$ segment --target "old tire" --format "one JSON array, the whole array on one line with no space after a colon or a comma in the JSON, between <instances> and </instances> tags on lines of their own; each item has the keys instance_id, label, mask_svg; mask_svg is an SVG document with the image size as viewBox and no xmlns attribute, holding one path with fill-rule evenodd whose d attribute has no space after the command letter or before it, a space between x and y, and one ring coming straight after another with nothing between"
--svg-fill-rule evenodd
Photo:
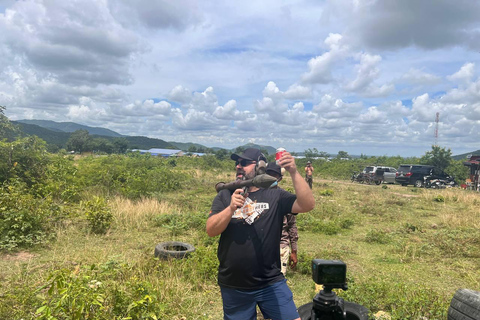
<instances>
[{"instance_id":1,"label":"old tire","mask_svg":"<svg viewBox=\"0 0 480 320\"><path fill-rule=\"evenodd\" d=\"M480 292L468 289L458 289L455 293L451 301L450 306L448 310L448 320L476 320L480 319Z\"/></svg>"},{"instance_id":2,"label":"old tire","mask_svg":"<svg viewBox=\"0 0 480 320\"><path fill-rule=\"evenodd\" d=\"M354 303L345 301L344 304L346 312L346 320L368 320L369 310L365 307L361 305ZM302 320L311 320L311 311L313 306L313 302L311 302L306 304L299 307L298 312Z\"/></svg>"},{"instance_id":3,"label":"old tire","mask_svg":"<svg viewBox=\"0 0 480 320\"><path fill-rule=\"evenodd\" d=\"M167 259L171 258L180 259L187 257L191 253L195 251L195 247L190 244L181 242L171 241L173 242L166 242L160 243L156 245L154 255L160 259Z\"/></svg>"},{"instance_id":4,"label":"old tire","mask_svg":"<svg viewBox=\"0 0 480 320\"><path fill-rule=\"evenodd\" d=\"M415 187L419 188L423 186L423 181L419 179L417 179L414 184Z\"/></svg>"}]
</instances>

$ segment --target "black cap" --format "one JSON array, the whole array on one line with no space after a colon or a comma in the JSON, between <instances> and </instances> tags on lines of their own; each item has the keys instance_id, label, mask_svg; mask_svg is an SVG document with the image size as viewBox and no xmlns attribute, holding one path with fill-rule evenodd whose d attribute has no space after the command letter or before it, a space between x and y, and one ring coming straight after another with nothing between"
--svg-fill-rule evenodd
<instances>
[{"instance_id":1,"label":"black cap","mask_svg":"<svg viewBox=\"0 0 480 320\"><path fill-rule=\"evenodd\" d=\"M231 157L232 160L236 161L239 159L244 159L254 161L258 161L259 158L264 159L264 156L260 150L255 148L248 148L244 150L241 155L236 154L232 154Z\"/></svg>"},{"instance_id":2,"label":"black cap","mask_svg":"<svg viewBox=\"0 0 480 320\"><path fill-rule=\"evenodd\" d=\"M281 167L278 165L277 165L275 161L271 162L270 162L267 164L266 171L267 174L272 173L279 174L277 175L282 176Z\"/></svg>"}]
</instances>

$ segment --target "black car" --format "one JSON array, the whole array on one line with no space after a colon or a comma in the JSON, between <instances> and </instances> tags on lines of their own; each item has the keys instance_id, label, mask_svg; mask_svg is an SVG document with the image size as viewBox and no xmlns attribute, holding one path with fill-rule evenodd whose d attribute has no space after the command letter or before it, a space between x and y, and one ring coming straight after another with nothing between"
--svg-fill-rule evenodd
<instances>
[{"instance_id":1,"label":"black car","mask_svg":"<svg viewBox=\"0 0 480 320\"><path fill-rule=\"evenodd\" d=\"M438 168L430 165L400 165L397 171L395 179L396 183L400 184L404 186L409 185L413 185L416 187L420 187L424 186L425 177L430 175L429 179L437 178L440 179L446 179L450 177L447 174Z\"/></svg>"}]
</instances>

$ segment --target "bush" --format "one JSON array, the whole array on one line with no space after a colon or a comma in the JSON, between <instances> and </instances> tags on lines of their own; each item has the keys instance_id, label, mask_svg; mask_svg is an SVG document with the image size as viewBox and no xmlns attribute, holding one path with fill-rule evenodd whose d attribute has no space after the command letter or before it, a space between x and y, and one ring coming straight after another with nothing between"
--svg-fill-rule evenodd
<instances>
[{"instance_id":1,"label":"bush","mask_svg":"<svg viewBox=\"0 0 480 320\"><path fill-rule=\"evenodd\" d=\"M144 155L128 156L116 155L97 158L91 157L82 158L78 163L78 171L76 175L80 187L106 196L122 195L130 199L137 199L143 196L150 196L160 192L166 192L181 189L187 184L195 179L191 175L187 174L172 166L169 160L161 158Z\"/></svg>"},{"instance_id":2,"label":"bush","mask_svg":"<svg viewBox=\"0 0 480 320\"><path fill-rule=\"evenodd\" d=\"M104 198L95 196L92 200L84 202L83 205L85 209L86 218L88 222L90 230L94 233L100 234L104 234L110 227L113 220L113 216L107 203Z\"/></svg>"},{"instance_id":3,"label":"bush","mask_svg":"<svg viewBox=\"0 0 480 320\"><path fill-rule=\"evenodd\" d=\"M320 195L325 196L333 196L334 192L332 189L326 189L321 191L320 190Z\"/></svg>"},{"instance_id":4,"label":"bush","mask_svg":"<svg viewBox=\"0 0 480 320\"><path fill-rule=\"evenodd\" d=\"M387 244L387 243L391 242L391 238L387 232L379 230L370 230L366 235L365 240L366 242L371 243Z\"/></svg>"},{"instance_id":5,"label":"bush","mask_svg":"<svg viewBox=\"0 0 480 320\"><path fill-rule=\"evenodd\" d=\"M9 183L4 184L0 192L0 249L11 250L18 247L30 246L43 243L54 237L53 222L55 218L59 216L61 209L48 198L40 199L29 193L27 186L18 179Z\"/></svg>"}]
</instances>

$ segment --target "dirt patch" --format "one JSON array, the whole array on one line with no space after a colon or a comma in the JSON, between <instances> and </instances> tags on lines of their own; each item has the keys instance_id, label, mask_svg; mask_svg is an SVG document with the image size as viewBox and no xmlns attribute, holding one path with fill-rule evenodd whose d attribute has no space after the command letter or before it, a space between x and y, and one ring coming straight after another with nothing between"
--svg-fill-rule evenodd
<instances>
[{"instance_id":1,"label":"dirt patch","mask_svg":"<svg viewBox=\"0 0 480 320\"><path fill-rule=\"evenodd\" d=\"M19 252L14 254L7 254L1 258L4 260L7 261L27 261L32 259L36 256L34 254L24 251Z\"/></svg>"}]
</instances>

